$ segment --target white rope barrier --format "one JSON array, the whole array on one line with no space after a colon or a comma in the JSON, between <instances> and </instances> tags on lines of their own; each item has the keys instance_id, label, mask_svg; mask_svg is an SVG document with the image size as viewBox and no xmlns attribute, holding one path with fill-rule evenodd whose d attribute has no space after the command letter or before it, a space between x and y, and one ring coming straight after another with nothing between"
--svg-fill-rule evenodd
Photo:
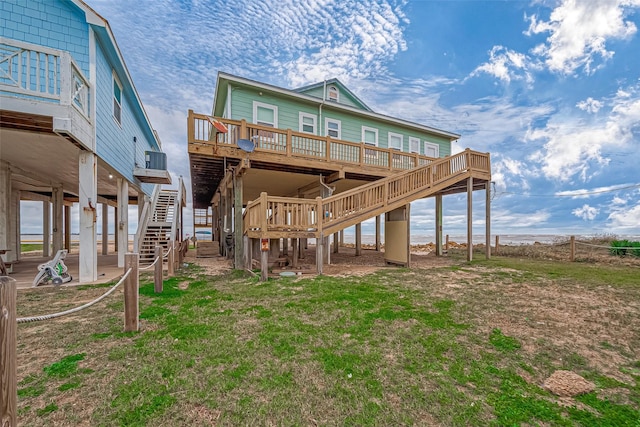
<instances>
[{"instance_id":1,"label":"white rope barrier","mask_svg":"<svg viewBox=\"0 0 640 427\"><path fill-rule=\"evenodd\" d=\"M105 298L109 295L114 292L116 288L126 280L132 270L130 267L125 274L121 278L112 288L102 295L94 300L81 306L61 312L56 313L47 315L36 316L19 318L16 319L17 323L24 323L47 320L63 316L77 312L89 307L95 304Z\"/></svg>"},{"instance_id":2,"label":"white rope barrier","mask_svg":"<svg viewBox=\"0 0 640 427\"><path fill-rule=\"evenodd\" d=\"M158 257L156 257L153 263L148 266L144 267L140 267L139 270L147 270L153 267L161 258L159 255Z\"/></svg>"}]
</instances>

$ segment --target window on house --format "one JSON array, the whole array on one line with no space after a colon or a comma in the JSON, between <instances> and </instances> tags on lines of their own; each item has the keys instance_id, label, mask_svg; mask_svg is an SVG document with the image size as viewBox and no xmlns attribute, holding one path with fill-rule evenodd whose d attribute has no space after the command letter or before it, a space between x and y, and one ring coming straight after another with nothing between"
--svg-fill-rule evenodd
<instances>
[{"instance_id":1,"label":"window on house","mask_svg":"<svg viewBox=\"0 0 640 427\"><path fill-rule=\"evenodd\" d=\"M114 73L113 78L113 117L120 126L122 123L122 87L119 82L117 78Z\"/></svg>"},{"instance_id":2,"label":"window on house","mask_svg":"<svg viewBox=\"0 0 640 427\"><path fill-rule=\"evenodd\" d=\"M305 133L316 134L316 123L317 119L315 115L300 112L299 115L299 131Z\"/></svg>"},{"instance_id":3,"label":"window on house","mask_svg":"<svg viewBox=\"0 0 640 427\"><path fill-rule=\"evenodd\" d=\"M328 93L327 94L327 98L329 101L333 101L338 102L339 100L339 92L337 87L332 85L327 88Z\"/></svg>"},{"instance_id":4,"label":"window on house","mask_svg":"<svg viewBox=\"0 0 640 427\"><path fill-rule=\"evenodd\" d=\"M253 121L255 124L277 128L278 125L277 122L278 111L277 106L262 103L254 101L253 106Z\"/></svg>"},{"instance_id":5,"label":"window on house","mask_svg":"<svg viewBox=\"0 0 640 427\"><path fill-rule=\"evenodd\" d=\"M403 135L390 132L388 134L388 147L399 151L403 151Z\"/></svg>"},{"instance_id":6,"label":"window on house","mask_svg":"<svg viewBox=\"0 0 640 427\"><path fill-rule=\"evenodd\" d=\"M378 129L366 127L364 125L362 128L362 139L365 144L371 145L378 146Z\"/></svg>"},{"instance_id":7,"label":"window on house","mask_svg":"<svg viewBox=\"0 0 640 427\"><path fill-rule=\"evenodd\" d=\"M333 137L331 138L341 139L341 123L339 120L331 119L327 118L325 121L325 134L328 136Z\"/></svg>"},{"instance_id":8,"label":"window on house","mask_svg":"<svg viewBox=\"0 0 640 427\"><path fill-rule=\"evenodd\" d=\"M420 139L415 137L409 137L409 151L412 153L420 153Z\"/></svg>"},{"instance_id":9,"label":"window on house","mask_svg":"<svg viewBox=\"0 0 640 427\"><path fill-rule=\"evenodd\" d=\"M438 158L439 156L439 145L434 143L424 142L424 152L425 156L426 156L434 158Z\"/></svg>"}]
</instances>

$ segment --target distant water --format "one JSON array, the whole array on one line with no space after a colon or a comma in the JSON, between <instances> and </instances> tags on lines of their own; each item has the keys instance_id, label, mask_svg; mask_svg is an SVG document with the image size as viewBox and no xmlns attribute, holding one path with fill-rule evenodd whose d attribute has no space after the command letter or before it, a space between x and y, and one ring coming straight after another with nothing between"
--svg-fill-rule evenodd
<instances>
[{"instance_id":1,"label":"distant water","mask_svg":"<svg viewBox=\"0 0 640 427\"><path fill-rule=\"evenodd\" d=\"M569 239L570 235L550 234L499 234L499 244L506 245L532 244L538 242L545 244L552 243ZM435 243L435 235L416 234L412 234L410 238L411 244L420 244ZM24 234L20 236L23 243L41 243L43 239L42 234ZM375 244L375 235L362 233L362 244ZM467 238L464 234L449 235L449 240L460 243L466 242ZM627 239L633 241L640 241L640 235L617 235L617 239ZM355 235L347 230L344 237L345 243L355 243ZM482 234L473 235L473 244L485 243L485 236ZM586 235L575 235L578 240L586 240L597 236L585 234ZM79 234L71 234L72 243L79 241ZM110 242L115 241L113 233L108 236ZM134 234L129 234L129 240L133 242ZM491 242L495 243L495 233L491 237ZM382 241L384 242L384 233L381 234ZM103 237L98 233L98 241ZM200 236L205 240L206 236ZM445 237L443 236L443 244Z\"/></svg>"},{"instance_id":2,"label":"distant water","mask_svg":"<svg viewBox=\"0 0 640 427\"><path fill-rule=\"evenodd\" d=\"M548 234L499 234L499 241L501 245L509 245L532 244L536 242L547 244L569 240L570 235ZM411 244L420 244L435 243L435 235L412 234L410 237ZM467 236L462 234L449 235L449 240L459 243L467 242ZM375 244L375 235L371 234L362 234L362 244ZM473 244L485 243L485 235L481 234L473 235ZM628 235L622 236L618 235L617 239L626 239L634 241L640 241L640 235ZM355 243L355 235L345 233L344 239L346 243ZM598 236L594 235L576 235L576 239L581 240L586 240ZM495 244L495 234L491 234L491 243ZM384 232L381 239L384 243ZM443 244L446 236L443 235Z\"/></svg>"}]
</instances>

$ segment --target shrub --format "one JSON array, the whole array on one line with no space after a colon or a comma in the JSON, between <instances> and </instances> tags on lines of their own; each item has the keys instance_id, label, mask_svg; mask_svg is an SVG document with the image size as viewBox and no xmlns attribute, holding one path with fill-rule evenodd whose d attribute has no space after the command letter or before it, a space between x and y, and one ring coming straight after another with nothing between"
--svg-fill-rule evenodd
<instances>
[{"instance_id":1,"label":"shrub","mask_svg":"<svg viewBox=\"0 0 640 427\"><path fill-rule=\"evenodd\" d=\"M626 239L624 240L613 240L611 243L610 252L612 255L624 257L627 253L627 247L629 247L631 243L627 240Z\"/></svg>"}]
</instances>

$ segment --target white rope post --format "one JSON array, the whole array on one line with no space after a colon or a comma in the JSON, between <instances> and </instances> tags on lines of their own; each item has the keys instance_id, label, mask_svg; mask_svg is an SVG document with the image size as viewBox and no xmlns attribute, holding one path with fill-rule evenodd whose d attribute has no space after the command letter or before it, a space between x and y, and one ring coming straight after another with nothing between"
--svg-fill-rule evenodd
<instances>
[{"instance_id":1,"label":"white rope post","mask_svg":"<svg viewBox=\"0 0 640 427\"><path fill-rule=\"evenodd\" d=\"M125 253L125 264L124 268L125 272L131 268L131 271L124 283L124 299L125 311L124 332L139 331L139 276L138 272L139 264L139 254L135 253Z\"/></svg>"},{"instance_id":2,"label":"white rope post","mask_svg":"<svg viewBox=\"0 0 640 427\"><path fill-rule=\"evenodd\" d=\"M163 293L163 269L162 250L162 246L156 246L154 253L156 260L154 271L154 293Z\"/></svg>"},{"instance_id":3,"label":"white rope post","mask_svg":"<svg viewBox=\"0 0 640 427\"><path fill-rule=\"evenodd\" d=\"M168 276L170 277L174 276L175 270L175 249L174 242L169 240L168 245L168 249L169 253L168 260Z\"/></svg>"},{"instance_id":4,"label":"white rope post","mask_svg":"<svg viewBox=\"0 0 640 427\"><path fill-rule=\"evenodd\" d=\"M10 427L17 426L17 378L16 335L17 326L16 317L16 308L17 290L15 280L7 276L0 276L0 382L0 425Z\"/></svg>"}]
</instances>

